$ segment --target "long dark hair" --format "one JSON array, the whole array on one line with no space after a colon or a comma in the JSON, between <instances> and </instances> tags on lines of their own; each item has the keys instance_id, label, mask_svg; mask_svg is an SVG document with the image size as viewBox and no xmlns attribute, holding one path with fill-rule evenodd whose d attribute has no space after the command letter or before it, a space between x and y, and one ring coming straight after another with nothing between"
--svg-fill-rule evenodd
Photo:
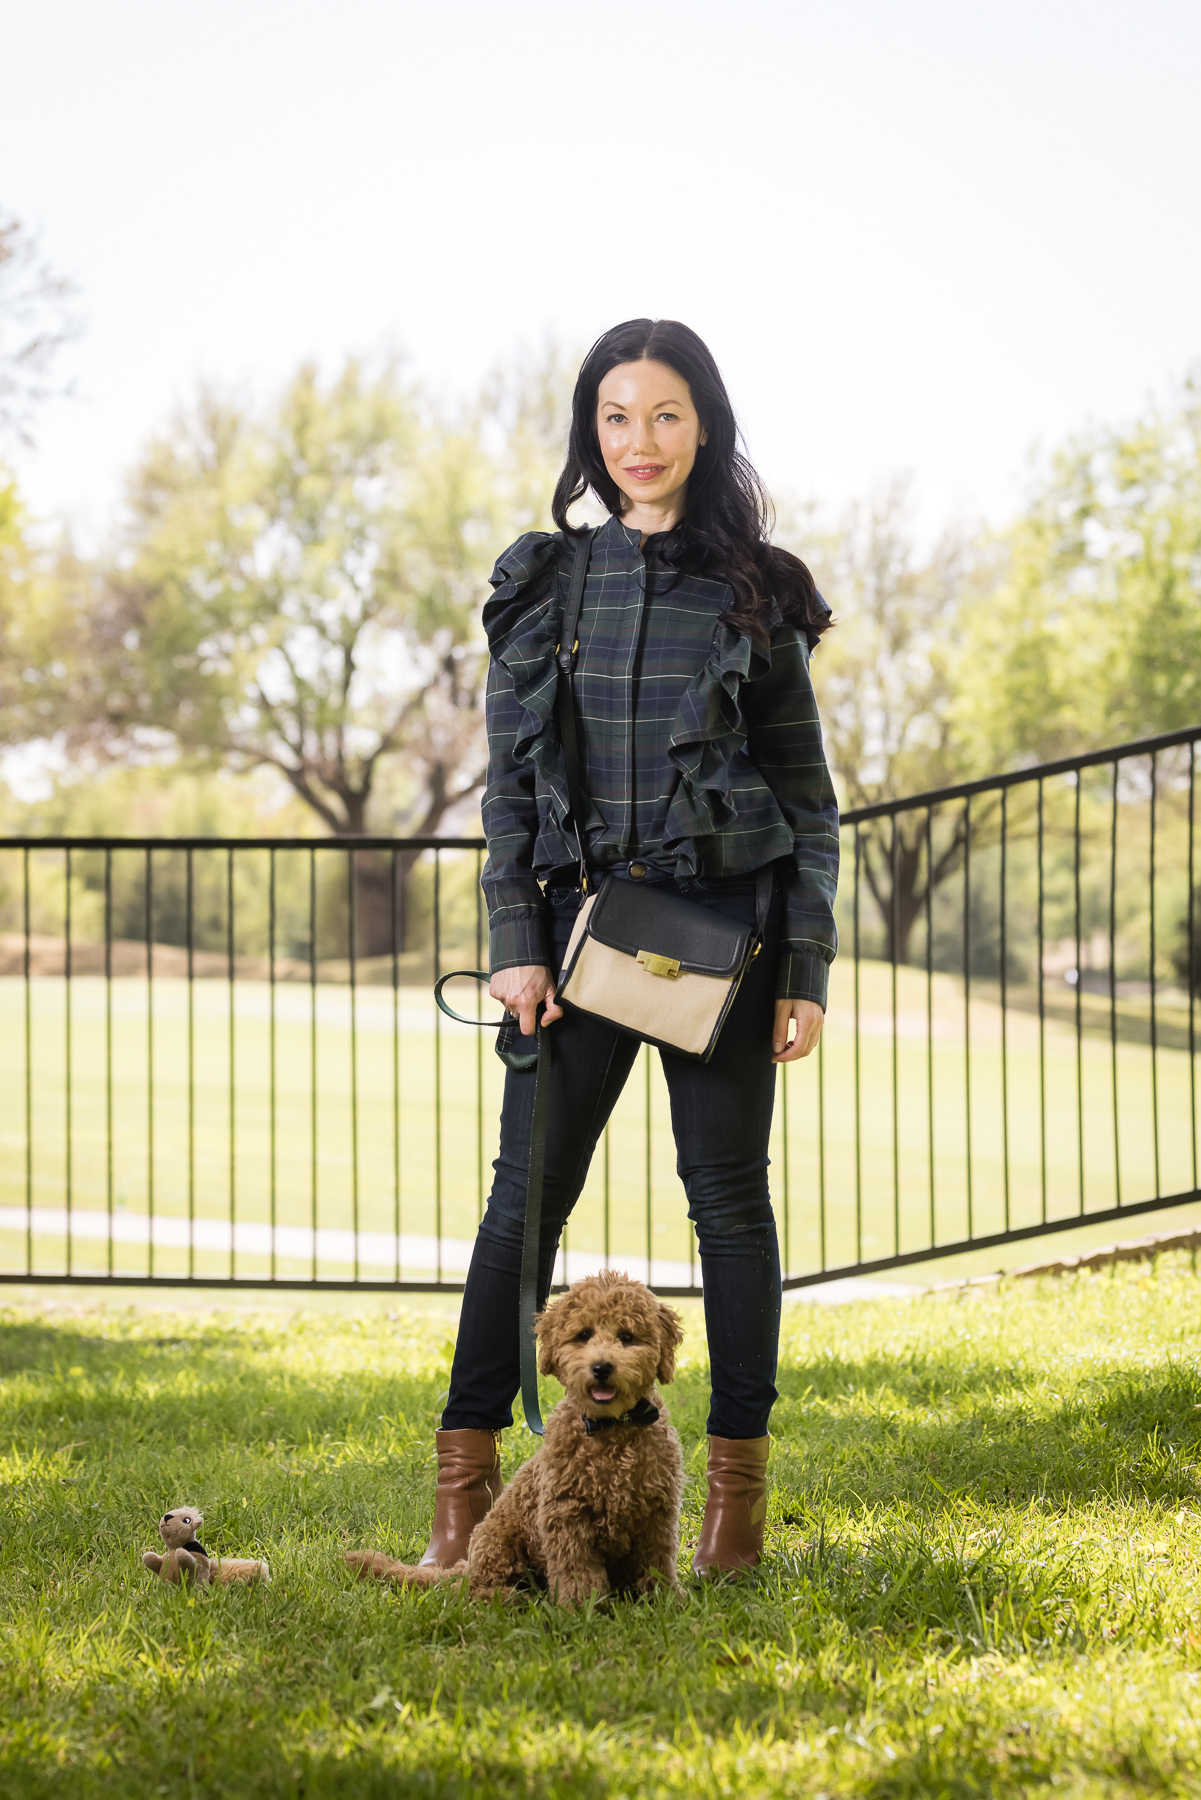
<instances>
[{"instance_id":1,"label":"long dark hair","mask_svg":"<svg viewBox=\"0 0 1201 1800\"><path fill-rule=\"evenodd\" d=\"M705 436L689 479L686 512L679 526L680 547L674 558L681 570L727 581L735 598L726 615L730 622L762 639L773 600L784 616L807 629L811 643L830 623L830 614L819 596L809 569L799 558L769 542L775 515L759 475L740 449L738 427L728 393L711 352L697 334L679 321L641 318L617 325L602 335L584 358L574 390L567 458L555 490L552 511L558 529L569 534L568 511L591 488L613 515L620 517L626 500L607 472L600 449L596 420L598 388L607 373L620 364L646 359L663 362L687 381Z\"/></svg>"}]
</instances>

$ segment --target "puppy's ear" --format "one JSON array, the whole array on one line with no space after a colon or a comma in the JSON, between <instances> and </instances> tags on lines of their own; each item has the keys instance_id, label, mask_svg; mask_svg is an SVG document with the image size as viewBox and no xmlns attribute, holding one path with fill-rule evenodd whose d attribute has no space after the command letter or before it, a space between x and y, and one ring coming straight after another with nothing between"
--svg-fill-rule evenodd
<instances>
[{"instance_id":1,"label":"puppy's ear","mask_svg":"<svg viewBox=\"0 0 1201 1800\"><path fill-rule=\"evenodd\" d=\"M560 1307L558 1303L552 1303L537 1316L535 1322L535 1333L538 1343L538 1369L540 1374L558 1376L557 1355L561 1344Z\"/></svg>"},{"instance_id":2,"label":"puppy's ear","mask_svg":"<svg viewBox=\"0 0 1201 1800\"><path fill-rule=\"evenodd\" d=\"M683 1341L684 1335L679 1314L673 1309L661 1302L657 1302L659 1341L659 1362L655 1378L665 1385L674 1379L676 1350Z\"/></svg>"}]
</instances>

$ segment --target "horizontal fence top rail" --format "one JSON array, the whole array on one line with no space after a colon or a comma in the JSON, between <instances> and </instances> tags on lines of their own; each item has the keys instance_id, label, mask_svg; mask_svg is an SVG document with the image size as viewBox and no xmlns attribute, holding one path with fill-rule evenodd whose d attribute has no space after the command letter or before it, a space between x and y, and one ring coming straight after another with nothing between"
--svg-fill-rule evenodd
<instances>
[{"instance_id":1,"label":"horizontal fence top rail","mask_svg":"<svg viewBox=\"0 0 1201 1800\"><path fill-rule=\"evenodd\" d=\"M330 850L366 850L395 851L454 850L479 851L487 848L483 836L392 836L380 834L343 834L320 836L152 836L0 835L0 849L44 848L148 850L161 848L202 850L245 849L289 851ZM1146 755L1172 747L1201 742L1200 724L1057 760L843 811L839 821L848 827L901 812L922 809Z\"/></svg>"},{"instance_id":2,"label":"horizontal fence top rail","mask_svg":"<svg viewBox=\"0 0 1201 1800\"><path fill-rule=\"evenodd\" d=\"M839 819L843 825L852 826L877 818L930 807L1094 767L1100 767L1173 747L1201 741L1201 724L1112 747L917 794L844 811Z\"/></svg>"},{"instance_id":3,"label":"horizontal fence top rail","mask_svg":"<svg viewBox=\"0 0 1201 1800\"><path fill-rule=\"evenodd\" d=\"M327 850L392 850L397 851L450 849L475 851L487 848L483 838L424 836L402 837L362 834L331 835L318 837L176 836L0 836L0 849L32 848L86 850L124 849L135 850L176 849L193 850L249 849L291 851Z\"/></svg>"}]
</instances>

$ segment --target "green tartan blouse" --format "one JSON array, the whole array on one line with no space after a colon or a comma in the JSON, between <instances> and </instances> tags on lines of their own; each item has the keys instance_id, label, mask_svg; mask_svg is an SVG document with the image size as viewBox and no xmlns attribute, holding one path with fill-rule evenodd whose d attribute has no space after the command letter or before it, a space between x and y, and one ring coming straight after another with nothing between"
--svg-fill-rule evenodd
<instances>
[{"instance_id":1,"label":"green tartan blouse","mask_svg":"<svg viewBox=\"0 0 1201 1800\"><path fill-rule=\"evenodd\" d=\"M786 904L777 994L825 1003L829 967L838 946L833 916L839 849L837 804L826 764L804 629L776 618L765 646L724 621L732 590L720 581L683 574L670 565L671 533L653 537L640 549L640 533L612 517L595 535L581 614L575 686L581 741L581 773L589 807L585 830L589 861L596 870L638 858L681 879L745 875L776 862ZM491 580L495 593L482 614L491 652L486 708L489 765L482 812L489 854L482 881L489 910L491 970L548 962L541 877L576 864L565 771L554 713L557 673L554 654L569 575L572 548L561 534L527 533L499 558Z\"/></svg>"}]
</instances>

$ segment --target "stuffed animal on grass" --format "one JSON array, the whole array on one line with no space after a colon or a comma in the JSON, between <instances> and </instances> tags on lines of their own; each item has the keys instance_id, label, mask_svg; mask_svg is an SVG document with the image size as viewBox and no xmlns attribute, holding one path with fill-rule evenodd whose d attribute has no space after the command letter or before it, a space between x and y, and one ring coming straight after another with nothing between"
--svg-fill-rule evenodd
<instances>
[{"instance_id":1,"label":"stuffed animal on grass","mask_svg":"<svg viewBox=\"0 0 1201 1800\"><path fill-rule=\"evenodd\" d=\"M210 1555L196 1537L196 1532L203 1523L203 1516L197 1507L184 1506L165 1513L158 1526L167 1552L165 1556L148 1550L142 1553L143 1565L171 1585L202 1586L214 1581L219 1585L241 1582L271 1581L267 1560L219 1558Z\"/></svg>"}]
</instances>

